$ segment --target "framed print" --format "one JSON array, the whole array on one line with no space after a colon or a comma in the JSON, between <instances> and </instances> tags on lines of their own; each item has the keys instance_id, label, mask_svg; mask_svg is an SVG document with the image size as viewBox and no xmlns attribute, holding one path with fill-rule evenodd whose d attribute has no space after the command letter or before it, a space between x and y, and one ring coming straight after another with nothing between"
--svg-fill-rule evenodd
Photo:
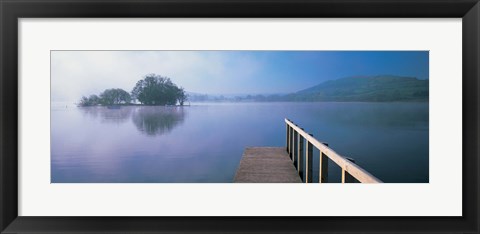
<instances>
[{"instance_id":1,"label":"framed print","mask_svg":"<svg viewBox=\"0 0 480 234\"><path fill-rule=\"evenodd\" d=\"M7 1L1 1L1 180L0 233L52 232L134 233L225 232L429 232L478 233L478 108L479 6L477 1L309 1L134 1Z\"/></svg>"}]
</instances>

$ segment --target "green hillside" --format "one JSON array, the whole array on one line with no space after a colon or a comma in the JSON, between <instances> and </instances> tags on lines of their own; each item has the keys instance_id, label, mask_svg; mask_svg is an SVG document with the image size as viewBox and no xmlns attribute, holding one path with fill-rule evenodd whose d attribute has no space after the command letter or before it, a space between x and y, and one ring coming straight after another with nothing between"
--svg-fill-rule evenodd
<instances>
[{"instance_id":1,"label":"green hillside","mask_svg":"<svg viewBox=\"0 0 480 234\"><path fill-rule=\"evenodd\" d=\"M384 75L382 76L364 76L350 77L334 80L327 81L315 86L287 95L287 100L292 101L371 101L376 102L399 101L428 101L429 91L429 80L422 80L412 77L405 77Z\"/></svg>"}]
</instances>

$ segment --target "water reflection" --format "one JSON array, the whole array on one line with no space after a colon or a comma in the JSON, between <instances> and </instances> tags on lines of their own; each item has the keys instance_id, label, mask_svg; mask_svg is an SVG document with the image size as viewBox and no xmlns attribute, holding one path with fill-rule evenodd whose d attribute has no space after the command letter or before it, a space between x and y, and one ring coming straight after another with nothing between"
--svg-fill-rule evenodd
<instances>
[{"instance_id":1,"label":"water reflection","mask_svg":"<svg viewBox=\"0 0 480 234\"><path fill-rule=\"evenodd\" d=\"M245 148L253 146L269 146L282 147L285 143L285 117L290 118L321 141L328 142L337 153L353 158L363 168L385 182L406 183L429 183L429 107L428 103L218 103L182 107L146 106L123 106L119 109L109 109L105 107L71 108L64 105L52 107L51 118L51 183L194 183L199 182L218 183L231 183ZM332 162L329 168L329 181L340 181L341 169ZM314 175L318 175L319 151L314 149L313 155Z\"/></svg>"},{"instance_id":2,"label":"water reflection","mask_svg":"<svg viewBox=\"0 0 480 234\"><path fill-rule=\"evenodd\" d=\"M373 105L370 103L326 103L317 108L312 108L310 115L318 117L321 122L332 124L345 127L348 126L356 126L380 128L380 127L393 128L400 128L404 130L409 129L419 129L419 127L429 127L423 124L429 120L428 104L426 109L424 103L376 103Z\"/></svg>"},{"instance_id":3,"label":"water reflection","mask_svg":"<svg viewBox=\"0 0 480 234\"><path fill-rule=\"evenodd\" d=\"M138 107L133 114L132 120L135 125L140 132L150 136L161 135L169 132L178 125L184 122L185 116L185 112L183 107L150 107Z\"/></svg>"},{"instance_id":4,"label":"water reflection","mask_svg":"<svg viewBox=\"0 0 480 234\"><path fill-rule=\"evenodd\" d=\"M125 123L130 117L132 113L132 111L134 107L124 107L116 109L110 109L106 107L102 107L98 106L99 107L81 107L79 108L85 116L87 116L91 117L95 119L100 118L101 123L117 123L115 124Z\"/></svg>"}]
</instances>

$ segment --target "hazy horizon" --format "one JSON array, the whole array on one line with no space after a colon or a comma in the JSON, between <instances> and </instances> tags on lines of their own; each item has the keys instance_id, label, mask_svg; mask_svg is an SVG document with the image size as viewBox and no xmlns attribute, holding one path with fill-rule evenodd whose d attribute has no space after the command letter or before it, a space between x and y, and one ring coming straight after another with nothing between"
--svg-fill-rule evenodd
<instances>
[{"instance_id":1,"label":"hazy horizon","mask_svg":"<svg viewBox=\"0 0 480 234\"><path fill-rule=\"evenodd\" d=\"M354 76L394 75L424 79L429 79L428 60L428 51L51 51L51 102L69 102L78 101L81 97L99 93L106 89L113 88L120 88L130 92L138 80L143 79L145 75L153 73L171 78L173 82L190 93L214 95L282 94L295 92L321 83L325 81Z\"/></svg>"}]
</instances>

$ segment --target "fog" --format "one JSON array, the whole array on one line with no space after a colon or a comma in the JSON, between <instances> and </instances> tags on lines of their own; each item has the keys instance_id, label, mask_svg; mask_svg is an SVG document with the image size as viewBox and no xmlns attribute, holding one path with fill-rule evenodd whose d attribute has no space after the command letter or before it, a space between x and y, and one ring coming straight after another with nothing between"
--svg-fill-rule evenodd
<instances>
[{"instance_id":1,"label":"fog","mask_svg":"<svg viewBox=\"0 0 480 234\"><path fill-rule=\"evenodd\" d=\"M171 78L173 82L191 92L208 93L268 92L266 88L256 88L251 85L262 62L246 55L227 56L226 54L215 52L177 51L51 51L51 91L52 101L77 101L84 95L97 94L108 88L120 88L130 92L136 82L148 74L153 73Z\"/></svg>"},{"instance_id":2,"label":"fog","mask_svg":"<svg viewBox=\"0 0 480 234\"><path fill-rule=\"evenodd\" d=\"M323 81L358 75L378 75L387 74L428 79L428 51L51 51L51 96L53 102L67 102L78 101L81 97L99 93L106 89L113 88L121 88L128 92L135 86L136 82L148 74L153 73L171 78L173 82L187 91L202 94L274 94L295 92L319 84Z\"/></svg>"}]
</instances>

